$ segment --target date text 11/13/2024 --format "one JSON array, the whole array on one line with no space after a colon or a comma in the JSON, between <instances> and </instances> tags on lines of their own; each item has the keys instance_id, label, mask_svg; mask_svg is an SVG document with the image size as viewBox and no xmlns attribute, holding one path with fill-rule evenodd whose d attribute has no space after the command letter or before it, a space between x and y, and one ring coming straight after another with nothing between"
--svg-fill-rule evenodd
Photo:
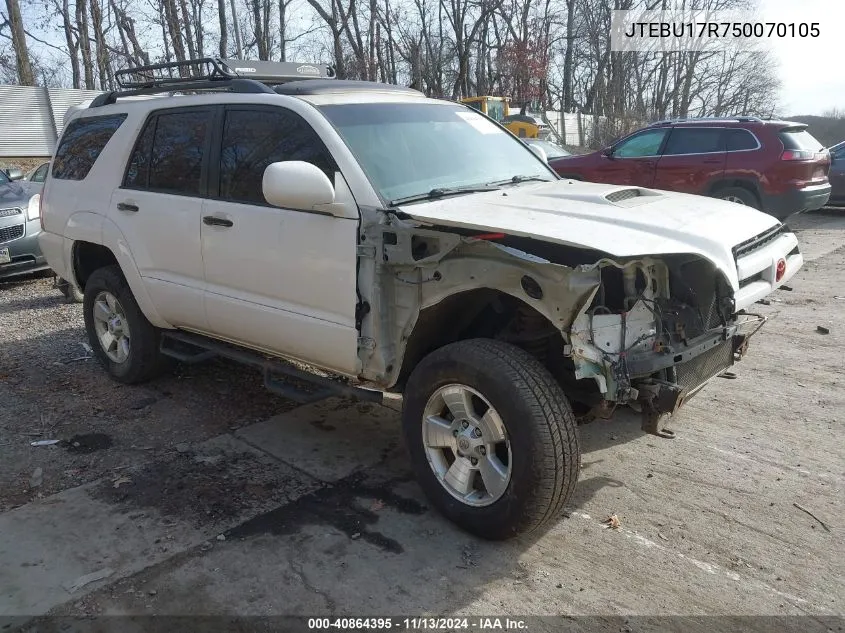
<instances>
[{"instance_id":1,"label":"date text 11/13/2024","mask_svg":"<svg viewBox=\"0 0 845 633\"><path fill-rule=\"evenodd\" d=\"M512 630L527 631L527 625L524 619L494 616L490 617L374 617L346 618L308 618L308 629L316 631L323 630L341 630L348 631L357 630L386 631L390 630L401 631L409 631L426 630L430 631L491 630Z\"/></svg>"}]
</instances>

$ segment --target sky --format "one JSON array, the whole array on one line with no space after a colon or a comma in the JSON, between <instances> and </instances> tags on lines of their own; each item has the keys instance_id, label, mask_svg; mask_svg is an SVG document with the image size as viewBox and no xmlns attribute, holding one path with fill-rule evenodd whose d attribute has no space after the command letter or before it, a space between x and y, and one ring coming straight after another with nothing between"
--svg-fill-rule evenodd
<instances>
[{"instance_id":1,"label":"sky","mask_svg":"<svg viewBox=\"0 0 845 633\"><path fill-rule=\"evenodd\" d=\"M845 111L845 56L842 41L845 35L845 0L758 0L761 14L760 22L818 22L820 36L816 38L774 39L768 44L779 63L779 74L782 82L780 112L784 115L820 114L833 108Z\"/></svg>"}]
</instances>

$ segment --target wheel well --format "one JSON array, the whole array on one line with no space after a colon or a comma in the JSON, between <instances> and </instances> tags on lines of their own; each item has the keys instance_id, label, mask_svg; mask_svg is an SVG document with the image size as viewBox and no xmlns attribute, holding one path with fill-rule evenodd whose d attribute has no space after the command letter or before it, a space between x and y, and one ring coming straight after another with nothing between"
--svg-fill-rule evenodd
<instances>
[{"instance_id":1,"label":"wheel well","mask_svg":"<svg viewBox=\"0 0 845 633\"><path fill-rule=\"evenodd\" d=\"M564 341L561 332L542 314L523 301L500 291L483 288L455 294L422 311L408 340L396 388L402 390L409 375L424 356L443 346L457 341L474 338L488 338L506 341L526 350L540 360L559 381L573 372L566 365L568 361L563 354Z\"/></svg>"},{"instance_id":2,"label":"wheel well","mask_svg":"<svg viewBox=\"0 0 845 633\"><path fill-rule=\"evenodd\" d=\"M761 202L758 183L752 181L740 179L728 179L718 181L710 185L709 192L711 196L725 189L735 187L741 188L747 190L755 196L758 202Z\"/></svg>"},{"instance_id":3,"label":"wheel well","mask_svg":"<svg viewBox=\"0 0 845 633\"><path fill-rule=\"evenodd\" d=\"M93 272L100 268L107 266L119 264L111 250L104 246L88 242L78 241L73 245L73 270L77 283L80 288L84 289L85 284Z\"/></svg>"}]
</instances>

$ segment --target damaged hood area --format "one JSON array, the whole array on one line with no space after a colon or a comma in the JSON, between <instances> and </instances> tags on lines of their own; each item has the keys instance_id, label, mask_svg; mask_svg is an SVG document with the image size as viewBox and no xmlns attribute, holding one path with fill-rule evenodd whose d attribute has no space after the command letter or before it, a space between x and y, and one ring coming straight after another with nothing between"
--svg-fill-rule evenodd
<instances>
[{"instance_id":1,"label":"damaged hood area","mask_svg":"<svg viewBox=\"0 0 845 633\"><path fill-rule=\"evenodd\" d=\"M738 289L738 275L732 251L733 247L779 224L773 217L745 206L706 197L640 188L561 180L547 183L528 183L495 191L463 195L400 207L401 211L423 223L489 232L499 232L555 243L600 251L618 258L689 253L706 258L722 271L733 288Z\"/></svg>"}]
</instances>

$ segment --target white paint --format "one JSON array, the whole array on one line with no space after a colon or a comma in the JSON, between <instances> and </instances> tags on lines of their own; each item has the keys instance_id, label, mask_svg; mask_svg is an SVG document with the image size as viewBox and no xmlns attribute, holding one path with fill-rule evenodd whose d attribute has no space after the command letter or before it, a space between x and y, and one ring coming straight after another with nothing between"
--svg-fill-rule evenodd
<instances>
[{"instance_id":1,"label":"white paint","mask_svg":"<svg viewBox=\"0 0 845 633\"><path fill-rule=\"evenodd\" d=\"M703 256L722 271L735 290L740 286L732 251L734 246L779 224L773 217L750 208L702 196L646 190L636 206L626 206L608 201L606 196L630 187L563 180L551 182L528 184L499 191L450 198L419 204L408 204L401 209L421 222L486 231L500 231L508 234L531 237L545 241L594 249L619 257L688 253ZM767 259L784 257L795 243L793 239L771 242L760 250ZM800 261L787 269L782 284L799 269Z\"/></svg>"}]
</instances>

